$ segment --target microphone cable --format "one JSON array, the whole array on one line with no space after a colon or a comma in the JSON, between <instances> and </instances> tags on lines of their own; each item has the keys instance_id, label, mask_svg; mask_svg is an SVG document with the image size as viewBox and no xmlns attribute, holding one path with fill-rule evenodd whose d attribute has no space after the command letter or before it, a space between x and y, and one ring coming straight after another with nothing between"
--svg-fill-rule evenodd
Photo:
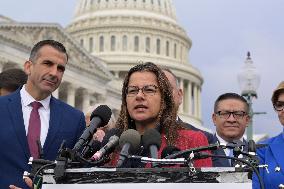
<instances>
[{"instance_id":1,"label":"microphone cable","mask_svg":"<svg viewBox=\"0 0 284 189\"><path fill-rule=\"evenodd\" d=\"M226 159L229 159L241 162L247 165L252 168L256 175L259 181L259 182L261 189L265 189L264 185L263 180L261 177L259 172L255 166L254 166L250 163L244 160L234 157L225 156L219 155L214 155L203 152L197 152L198 155L196 159L201 159L210 157L214 157ZM191 158L194 159L195 159L195 157Z\"/></svg>"}]
</instances>

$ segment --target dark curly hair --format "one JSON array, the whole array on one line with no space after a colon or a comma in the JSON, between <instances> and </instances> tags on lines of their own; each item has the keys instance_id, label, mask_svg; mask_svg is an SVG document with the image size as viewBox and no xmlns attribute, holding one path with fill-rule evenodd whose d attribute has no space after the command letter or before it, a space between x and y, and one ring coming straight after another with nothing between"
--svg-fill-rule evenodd
<instances>
[{"instance_id":1,"label":"dark curly hair","mask_svg":"<svg viewBox=\"0 0 284 189\"><path fill-rule=\"evenodd\" d=\"M131 75L136 72L151 72L155 74L157 78L158 82L158 86L160 90L161 96L161 105L159 115L158 113L157 125L160 125L162 131L166 136L168 145L173 145L178 137L177 130L183 128L181 124L176 121L177 116L177 112L175 108L174 103L172 92L172 88L166 76L162 70L158 66L150 62L146 62L148 63L139 64L131 68L125 77L122 89L122 101L121 110L118 118L116 123L116 127L122 130L132 129L136 128L134 121L132 121L130 116L127 110L126 95L126 90L128 86Z\"/></svg>"}]
</instances>

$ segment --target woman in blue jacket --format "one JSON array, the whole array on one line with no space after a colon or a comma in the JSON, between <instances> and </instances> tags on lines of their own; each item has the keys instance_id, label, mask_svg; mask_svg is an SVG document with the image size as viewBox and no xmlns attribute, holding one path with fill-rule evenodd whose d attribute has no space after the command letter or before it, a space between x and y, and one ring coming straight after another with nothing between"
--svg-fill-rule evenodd
<instances>
[{"instance_id":1,"label":"woman in blue jacket","mask_svg":"<svg viewBox=\"0 0 284 189\"><path fill-rule=\"evenodd\" d=\"M271 138L261 143L267 144L267 146L257 150L257 154L259 157L260 165L268 165L267 169L261 167L259 170L265 186L265 189L275 189L279 188L279 186L284 184L284 129L279 135ZM277 113L280 122L284 127L284 80L278 86L273 93L272 98L272 103L276 113ZM260 188L258 180L254 174L253 181L253 188Z\"/></svg>"}]
</instances>

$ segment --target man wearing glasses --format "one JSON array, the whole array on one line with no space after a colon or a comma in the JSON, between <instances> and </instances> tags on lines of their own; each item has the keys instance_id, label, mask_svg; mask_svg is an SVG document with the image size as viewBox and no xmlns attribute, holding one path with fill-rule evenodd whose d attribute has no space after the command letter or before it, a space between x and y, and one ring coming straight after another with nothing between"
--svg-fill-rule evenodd
<instances>
[{"instance_id":1,"label":"man wearing glasses","mask_svg":"<svg viewBox=\"0 0 284 189\"><path fill-rule=\"evenodd\" d=\"M249 122L250 118L248 114L249 110L249 106L245 98L235 93L226 93L219 96L215 102L214 107L214 112L212 116L212 119L216 128L216 132L214 136L216 142L225 144L235 142L233 143L240 142L246 142L243 137L246 128ZM233 166L233 162L228 159L220 158L212 158L214 168L215 167L229 167ZM232 149L220 149L213 151L213 155L233 156Z\"/></svg>"}]
</instances>

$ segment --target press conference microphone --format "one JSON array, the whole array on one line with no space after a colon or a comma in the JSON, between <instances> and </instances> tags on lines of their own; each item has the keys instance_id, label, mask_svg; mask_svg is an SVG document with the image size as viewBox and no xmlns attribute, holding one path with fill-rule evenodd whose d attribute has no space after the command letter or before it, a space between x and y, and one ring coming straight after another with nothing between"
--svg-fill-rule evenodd
<instances>
[{"instance_id":1,"label":"press conference microphone","mask_svg":"<svg viewBox=\"0 0 284 189\"><path fill-rule=\"evenodd\" d=\"M120 133L119 129L115 128L112 129L108 131L103 139L102 143L103 147L92 156L91 159L95 160L99 160L102 157L107 153L108 153L112 152L119 143L119 137L121 133Z\"/></svg>"},{"instance_id":2,"label":"press conference microphone","mask_svg":"<svg viewBox=\"0 0 284 189\"><path fill-rule=\"evenodd\" d=\"M91 119L90 126L85 129L79 140L75 145L73 149L74 151L78 151L83 145L91 139L93 135L99 127L106 125L109 121L112 113L110 108L108 106L104 105L99 105L92 113L90 119Z\"/></svg>"},{"instance_id":3,"label":"press conference microphone","mask_svg":"<svg viewBox=\"0 0 284 189\"><path fill-rule=\"evenodd\" d=\"M150 151L151 158L153 158L158 159L158 149L160 148L161 144L161 136L159 132L155 129L151 128L145 131L142 137L142 143L145 149L149 149ZM153 163L152 162L152 167L155 167L159 164Z\"/></svg>"},{"instance_id":4,"label":"press conference microphone","mask_svg":"<svg viewBox=\"0 0 284 189\"><path fill-rule=\"evenodd\" d=\"M135 153L138 149L140 147L141 137L139 133L136 130L132 129L127 129L129 130L124 131L121 136L119 141L119 145L122 149L120 153L119 158L117 165L117 167L121 167L123 164L125 160L129 154L130 153Z\"/></svg>"}]
</instances>

